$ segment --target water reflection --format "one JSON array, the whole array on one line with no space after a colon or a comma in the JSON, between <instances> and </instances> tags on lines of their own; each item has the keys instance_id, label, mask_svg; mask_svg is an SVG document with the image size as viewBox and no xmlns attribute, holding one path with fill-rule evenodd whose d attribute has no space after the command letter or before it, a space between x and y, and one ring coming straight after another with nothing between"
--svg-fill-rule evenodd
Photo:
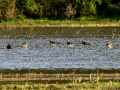
<instances>
[{"instance_id":1,"label":"water reflection","mask_svg":"<svg viewBox=\"0 0 120 90\"><path fill-rule=\"evenodd\" d=\"M1 38L0 46L1 44L0 51L0 55L1 55L0 59L2 63L0 65L0 69L3 70L7 70L5 69L12 70L20 70L24 69L31 70L53 70L53 71L58 69L63 70L76 70L80 71L95 70L101 69L99 70L107 70L109 71L110 69L119 70L120 64L120 54L119 56L120 50L119 44L120 42L120 37L119 35L120 31L118 27L102 28L57 28L39 27L29 28L25 28L19 27L21 28L10 28L1 28L0 31L0 40ZM60 44L55 46L51 46L49 40L52 39L55 41L60 42ZM71 41L77 44L71 47L67 45L67 40ZM28 41L29 47L25 48L21 46L24 41ZM9 42L12 46L12 49L9 53L6 48L6 47ZM85 41L90 43L92 45L88 46L84 46L82 43L82 40L86 40ZM112 48L108 48L106 44L107 44L108 41L112 43L113 47Z\"/></svg>"}]
</instances>

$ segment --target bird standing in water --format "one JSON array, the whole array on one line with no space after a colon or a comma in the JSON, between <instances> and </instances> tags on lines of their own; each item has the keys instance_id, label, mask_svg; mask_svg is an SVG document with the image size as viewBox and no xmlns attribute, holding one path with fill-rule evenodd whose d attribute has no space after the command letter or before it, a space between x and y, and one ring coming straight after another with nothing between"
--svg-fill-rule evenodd
<instances>
[{"instance_id":1,"label":"bird standing in water","mask_svg":"<svg viewBox=\"0 0 120 90\"><path fill-rule=\"evenodd\" d=\"M113 45L109 42L107 42L107 46L110 48L112 48Z\"/></svg>"},{"instance_id":2,"label":"bird standing in water","mask_svg":"<svg viewBox=\"0 0 120 90\"><path fill-rule=\"evenodd\" d=\"M12 48L10 44L8 44L7 47L7 48L10 52Z\"/></svg>"},{"instance_id":3,"label":"bird standing in water","mask_svg":"<svg viewBox=\"0 0 120 90\"><path fill-rule=\"evenodd\" d=\"M49 40L51 45L53 45L53 47L58 44L61 44L54 41L51 40L53 39Z\"/></svg>"},{"instance_id":4,"label":"bird standing in water","mask_svg":"<svg viewBox=\"0 0 120 90\"><path fill-rule=\"evenodd\" d=\"M77 43L69 42L69 40L67 40L67 44L70 46L72 46L76 44Z\"/></svg>"},{"instance_id":5,"label":"bird standing in water","mask_svg":"<svg viewBox=\"0 0 120 90\"><path fill-rule=\"evenodd\" d=\"M26 40L22 45L23 47L27 47L28 46L28 42Z\"/></svg>"},{"instance_id":6,"label":"bird standing in water","mask_svg":"<svg viewBox=\"0 0 120 90\"><path fill-rule=\"evenodd\" d=\"M82 44L85 45L92 45L88 43L83 40L82 39Z\"/></svg>"}]
</instances>

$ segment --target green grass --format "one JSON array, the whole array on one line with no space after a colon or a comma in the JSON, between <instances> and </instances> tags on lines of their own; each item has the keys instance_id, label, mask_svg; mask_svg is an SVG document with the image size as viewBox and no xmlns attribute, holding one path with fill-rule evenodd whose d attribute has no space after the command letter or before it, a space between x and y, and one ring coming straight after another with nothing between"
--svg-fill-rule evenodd
<instances>
[{"instance_id":1,"label":"green grass","mask_svg":"<svg viewBox=\"0 0 120 90\"><path fill-rule=\"evenodd\" d=\"M8 89L13 90L15 89L16 90L20 89L25 90L30 90L28 89L33 90L116 90L120 89L120 82L115 81L117 82L110 81L106 82L101 81L103 82L96 82L98 83L90 82L76 83L61 84L55 83L57 84L43 84L37 83L39 84L34 83L30 84L31 83L27 82L24 84L10 84L0 85L0 90L4 90Z\"/></svg>"},{"instance_id":2,"label":"green grass","mask_svg":"<svg viewBox=\"0 0 120 90\"><path fill-rule=\"evenodd\" d=\"M46 26L47 28L47 26L51 27L49 26L56 27L94 27L98 26L96 27L109 26L120 26L120 20L108 18L107 19L103 19L96 17L80 17L82 18L72 19L74 20L62 19L55 20L45 19L47 18L43 19L30 19L18 20L4 22L3 20L0 24L1 27L12 26L10 27L19 26L30 26L28 27L35 26Z\"/></svg>"},{"instance_id":3,"label":"green grass","mask_svg":"<svg viewBox=\"0 0 120 90\"><path fill-rule=\"evenodd\" d=\"M106 79L108 80L103 79L105 80L100 80L100 77L118 77L118 78L120 77L119 73L111 74L101 73L97 73L99 72L92 74L75 74L75 72L68 74L62 74L64 73L60 74L61 73L51 74L35 73L31 72L33 73L28 73L20 74L16 73L12 74L12 73L7 74L1 73L0 84L0 90L20 90L18 89L27 90L116 90L120 89L120 80L114 79L110 80ZM58 82L63 80L61 80L55 81L54 84L51 79L51 81L52 83L49 83L49 80L44 80L46 81L40 82L43 80L37 80L37 81L34 79L39 78L45 78L43 77L48 78L50 77L55 78L62 78L60 77L72 78L79 77L79 79L75 80L71 80L71 82L67 82L63 84L64 83ZM24 81L18 80L14 81L16 79L14 78L19 79L20 77L20 79L24 78L29 79L27 78L32 78L35 80L22 80ZM83 77L89 77L87 78L98 77L94 80L89 79L87 80L82 80ZM5 81L1 79L9 79L10 77L11 81ZM79 75L81 76L76 76ZM13 78L14 80L12 80Z\"/></svg>"}]
</instances>

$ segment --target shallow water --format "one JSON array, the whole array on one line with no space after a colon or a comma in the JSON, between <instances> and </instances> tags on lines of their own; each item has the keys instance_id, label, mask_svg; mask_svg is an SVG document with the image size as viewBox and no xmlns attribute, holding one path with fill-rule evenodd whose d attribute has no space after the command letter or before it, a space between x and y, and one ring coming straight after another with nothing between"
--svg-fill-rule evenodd
<instances>
[{"instance_id":1,"label":"shallow water","mask_svg":"<svg viewBox=\"0 0 120 90\"><path fill-rule=\"evenodd\" d=\"M17 28L0 28L0 40L1 38L0 45L0 61L1 59L0 70L3 71L7 71L9 72L10 70L14 71L25 70L25 72L31 70L51 72L53 71L60 72L68 72L75 71L83 73L81 72L88 72L92 71L97 70L108 72L116 72L120 70L120 28L118 27L110 27L98 28L100 27L92 28L71 28L57 27L59 28L53 27L36 27L26 28L21 27ZM51 38L53 41L60 42L60 44L54 47L48 42ZM75 45L71 47L67 45L67 39L71 42L75 42L76 44ZM24 41L28 41L28 45L29 44L27 49L21 46ZM85 46L81 43L83 39L87 42L91 44L90 46ZM112 48L108 48L106 45L108 40L110 42L114 45L113 46ZM8 43L12 45L12 50L10 51L7 50L6 47Z\"/></svg>"}]
</instances>

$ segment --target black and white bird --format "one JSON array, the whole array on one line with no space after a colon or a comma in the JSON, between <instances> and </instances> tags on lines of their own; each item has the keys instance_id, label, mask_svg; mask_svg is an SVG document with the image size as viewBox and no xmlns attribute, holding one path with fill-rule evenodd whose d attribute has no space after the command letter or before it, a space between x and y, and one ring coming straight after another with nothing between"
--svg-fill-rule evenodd
<instances>
[{"instance_id":1,"label":"black and white bird","mask_svg":"<svg viewBox=\"0 0 120 90\"><path fill-rule=\"evenodd\" d=\"M82 44L85 45L91 45L91 44L86 42L83 40L82 39Z\"/></svg>"},{"instance_id":2,"label":"black and white bird","mask_svg":"<svg viewBox=\"0 0 120 90\"><path fill-rule=\"evenodd\" d=\"M8 44L7 47L8 50L10 51L12 48L10 44Z\"/></svg>"},{"instance_id":3,"label":"black and white bird","mask_svg":"<svg viewBox=\"0 0 120 90\"><path fill-rule=\"evenodd\" d=\"M53 45L53 47L56 45L61 44L54 41L51 40L53 39L49 40L51 45Z\"/></svg>"},{"instance_id":4,"label":"black and white bird","mask_svg":"<svg viewBox=\"0 0 120 90\"><path fill-rule=\"evenodd\" d=\"M67 44L70 46L72 46L76 44L77 43L69 42L69 40L67 40Z\"/></svg>"}]
</instances>

